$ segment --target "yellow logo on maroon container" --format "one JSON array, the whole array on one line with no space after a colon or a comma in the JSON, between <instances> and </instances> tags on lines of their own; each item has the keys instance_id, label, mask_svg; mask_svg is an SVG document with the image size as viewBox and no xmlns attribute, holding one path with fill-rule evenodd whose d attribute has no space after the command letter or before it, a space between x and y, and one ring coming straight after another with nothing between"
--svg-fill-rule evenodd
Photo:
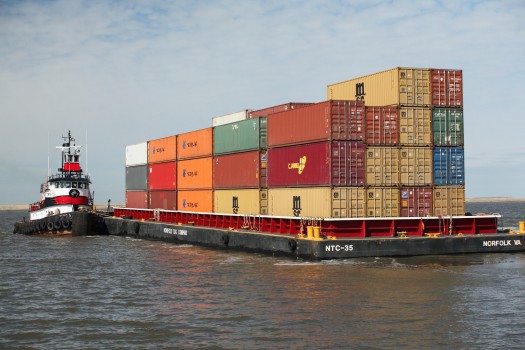
<instances>
[{"instance_id":1,"label":"yellow logo on maroon container","mask_svg":"<svg viewBox=\"0 0 525 350\"><path fill-rule=\"evenodd\" d=\"M304 171L306 164L306 156L304 156L300 158L298 163L289 163L288 165L288 169L298 169L298 174L302 174L303 170Z\"/></svg>"}]
</instances>

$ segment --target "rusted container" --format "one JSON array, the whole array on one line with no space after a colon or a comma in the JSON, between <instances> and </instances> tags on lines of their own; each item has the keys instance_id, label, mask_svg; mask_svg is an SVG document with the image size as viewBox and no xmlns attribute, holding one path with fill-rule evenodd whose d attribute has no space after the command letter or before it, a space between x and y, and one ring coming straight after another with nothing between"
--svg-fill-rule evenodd
<instances>
[{"instance_id":1,"label":"rusted container","mask_svg":"<svg viewBox=\"0 0 525 350\"><path fill-rule=\"evenodd\" d=\"M148 165L148 190L152 191L159 190L177 190L177 161L172 161L170 162L151 164Z\"/></svg>"},{"instance_id":2,"label":"rusted container","mask_svg":"<svg viewBox=\"0 0 525 350\"><path fill-rule=\"evenodd\" d=\"M433 178L432 175L433 168L432 161L432 149L429 147L401 147L399 152L400 158L400 184L404 186L428 186L432 185Z\"/></svg>"},{"instance_id":3,"label":"rusted container","mask_svg":"<svg viewBox=\"0 0 525 350\"><path fill-rule=\"evenodd\" d=\"M126 167L133 166L142 165L147 164L148 160L148 147L147 142L142 142L144 143L140 143L132 145L127 145L125 149L125 163Z\"/></svg>"},{"instance_id":4,"label":"rusted container","mask_svg":"<svg viewBox=\"0 0 525 350\"><path fill-rule=\"evenodd\" d=\"M182 160L177 163L177 187L179 190L184 189L211 189L213 185L212 170L212 157L207 157L203 158L199 158L188 160Z\"/></svg>"},{"instance_id":5,"label":"rusted container","mask_svg":"<svg viewBox=\"0 0 525 350\"><path fill-rule=\"evenodd\" d=\"M252 215L267 215L267 190L251 189L231 189L229 190L214 190L214 211L217 213L237 214Z\"/></svg>"},{"instance_id":6,"label":"rusted container","mask_svg":"<svg viewBox=\"0 0 525 350\"><path fill-rule=\"evenodd\" d=\"M213 128L213 151L214 155L243 152L253 150L263 149L267 148L267 121L266 117L260 117L262 118L249 119L219 126Z\"/></svg>"},{"instance_id":7,"label":"rusted container","mask_svg":"<svg viewBox=\"0 0 525 350\"><path fill-rule=\"evenodd\" d=\"M177 210L177 191L172 190L168 191L149 191L148 196L149 194L149 209L154 209Z\"/></svg>"},{"instance_id":8,"label":"rusted container","mask_svg":"<svg viewBox=\"0 0 525 350\"><path fill-rule=\"evenodd\" d=\"M332 204L331 202L332 209L331 213L333 218L361 218L366 216L366 195L364 187L334 187L332 190Z\"/></svg>"},{"instance_id":9,"label":"rusted container","mask_svg":"<svg viewBox=\"0 0 525 350\"><path fill-rule=\"evenodd\" d=\"M148 187L148 169L147 165L139 165L133 166L126 167L125 188L127 190L132 190L147 191Z\"/></svg>"},{"instance_id":10,"label":"rusted container","mask_svg":"<svg viewBox=\"0 0 525 350\"><path fill-rule=\"evenodd\" d=\"M330 142L318 142L309 144L291 146L269 149L268 152L268 187L290 187L295 186L299 187L330 185Z\"/></svg>"},{"instance_id":11,"label":"rusted container","mask_svg":"<svg viewBox=\"0 0 525 350\"><path fill-rule=\"evenodd\" d=\"M331 165L331 186L363 186L366 180L365 173L365 152L366 148L363 142L357 141L331 141L331 157L330 161Z\"/></svg>"},{"instance_id":12,"label":"rusted container","mask_svg":"<svg viewBox=\"0 0 525 350\"><path fill-rule=\"evenodd\" d=\"M431 106L431 88L430 69L398 67L389 70L333 84L328 85L327 90L328 99L349 100L359 100L364 102L368 106L385 106L389 105L412 106Z\"/></svg>"},{"instance_id":13,"label":"rusted container","mask_svg":"<svg viewBox=\"0 0 525 350\"><path fill-rule=\"evenodd\" d=\"M326 218L331 216L331 187L298 187L296 188L270 188L268 191L268 214L276 216L297 217L318 217Z\"/></svg>"},{"instance_id":14,"label":"rusted container","mask_svg":"<svg viewBox=\"0 0 525 350\"><path fill-rule=\"evenodd\" d=\"M432 118L433 140L435 146L463 146L464 142L464 131L463 110L455 108L434 108L432 112Z\"/></svg>"},{"instance_id":15,"label":"rusted container","mask_svg":"<svg viewBox=\"0 0 525 350\"><path fill-rule=\"evenodd\" d=\"M312 105L314 103L306 103L290 102L288 103L287 103L275 106L257 110L249 112L248 114L248 118L251 119L251 118L266 117L270 114L285 111L296 109L303 107Z\"/></svg>"},{"instance_id":16,"label":"rusted container","mask_svg":"<svg viewBox=\"0 0 525 350\"><path fill-rule=\"evenodd\" d=\"M371 187L366 190L367 204L367 217L399 217L399 189L394 187Z\"/></svg>"},{"instance_id":17,"label":"rusted container","mask_svg":"<svg viewBox=\"0 0 525 350\"><path fill-rule=\"evenodd\" d=\"M435 186L433 193L433 200L434 216L460 216L465 215L465 186Z\"/></svg>"},{"instance_id":18,"label":"rusted container","mask_svg":"<svg viewBox=\"0 0 525 350\"><path fill-rule=\"evenodd\" d=\"M319 103L293 110L271 114L268 118L268 147L272 147L312 142L326 140L364 140L365 134L365 113L364 106L361 102L351 101L337 101L333 100Z\"/></svg>"},{"instance_id":19,"label":"rusted container","mask_svg":"<svg viewBox=\"0 0 525 350\"><path fill-rule=\"evenodd\" d=\"M178 160L195 158L202 157L208 157L212 155L213 147L213 128L207 128L178 135L177 140L177 156Z\"/></svg>"},{"instance_id":20,"label":"rusted container","mask_svg":"<svg viewBox=\"0 0 525 350\"><path fill-rule=\"evenodd\" d=\"M400 144L404 146L432 146L432 109L423 107L399 107L399 122Z\"/></svg>"},{"instance_id":21,"label":"rusted container","mask_svg":"<svg viewBox=\"0 0 525 350\"><path fill-rule=\"evenodd\" d=\"M462 70L448 69L431 69L432 99L432 103L434 107L451 107L462 108L463 104L463 89Z\"/></svg>"},{"instance_id":22,"label":"rusted container","mask_svg":"<svg viewBox=\"0 0 525 350\"><path fill-rule=\"evenodd\" d=\"M248 113L252 111L253 110L247 109L245 110L217 117L212 118L212 126L215 127L222 125L231 123L236 122L247 119L248 115Z\"/></svg>"},{"instance_id":23,"label":"rusted container","mask_svg":"<svg viewBox=\"0 0 525 350\"><path fill-rule=\"evenodd\" d=\"M430 187L402 187L400 190L400 216L405 217L422 217L433 216L433 189Z\"/></svg>"},{"instance_id":24,"label":"rusted container","mask_svg":"<svg viewBox=\"0 0 525 350\"><path fill-rule=\"evenodd\" d=\"M395 186L400 183L399 172L399 149L392 147L368 147L366 151L366 167L367 171L366 176L366 184L369 186Z\"/></svg>"},{"instance_id":25,"label":"rusted container","mask_svg":"<svg viewBox=\"0 0 525 350\"><path fill-rule=\"evenodd\" d=\"M170 161L174 161L178 158L176 157L177 143L177 135L167 137L149 141L148 144L148 164Z\"/></svg>"},{"instance_id":26,"label":"rusted container","mask_svg":"<svg viewBox=\"0 0 525 350\"><path fill-rule=\"evenodd\" d=\"M435 147L433 150L433 169L434 179L433 183L438 186L458 185L463 186L465 182L465 176L464 153L463 147Z\"/></svg>"},{"instance_id":27,"label":"rusted container","mask_svg":"<svg viewBox=\"0 0 525 350\"><path fill-rule=\"evenodd\" d=\"M367 145L378 146L382 145L387 146L393 146L399 144L398 114L398 110L397 106L376 107L377 106L366 106L366 138L365 140Z\"/></svg>"},{"instance_id":28,"label":"rusted container","mask_svg":"<svg viewBox=\"0 0 525 350\"><path fill-rule=\"evenodd\" d=\"M126 201L126 207L128 208L132 208L147 209L148 207L148 192L146 191L126 191L125 197Z\"/></svg>"},{"instance_id":29,"label":"rusted container","mask_svg":"<svg viewBox=\"0 0 525 350\"><path fill-rule=\"evenodd\" d=\"M217 156L213 157L213 189L240 188L263 188L267 187L266 179L266 151L252 151L248 152L236 153Z\"/></svg>"},{"instance_id":30,"label":"rusted container","mask_svg":"<svg viewBox=\"0 0 525 350\"><path fill-rule=\"evenodd\" d=\"M178 191L177 196L177 210L182 211L190 212L194 212L213 213L213 192L210 188L210 190L182 190Z\"/></svg>"}]
</instances>

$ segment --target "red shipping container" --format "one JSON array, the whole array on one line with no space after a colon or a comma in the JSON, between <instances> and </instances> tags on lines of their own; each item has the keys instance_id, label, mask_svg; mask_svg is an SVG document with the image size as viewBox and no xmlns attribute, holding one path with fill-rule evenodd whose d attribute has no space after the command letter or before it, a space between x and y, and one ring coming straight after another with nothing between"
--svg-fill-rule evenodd
<instances>
[{"instance_id":1,"label":"red shipping container","mask_svg":"<svg viewBox=\"0 0 525 350\"><path fill-rule=\"evenodd\" d=\"M149 209L153 209L177 210L177 191L149 191Z\"/></svg>"},{"instance_id":2,"label":"red shipping container","mask_svg":"<svg viewBox=\"0 0 525 350\"><path fill-rule=\"evenodd\" d=\"M397 145L399 141L398 114L398 110L397 106L378 107L370 106L366 106L366 143L369 145Z\"/></svg>"},{"instance_id":3,"label":"red shipping container","mask_svg":"<svg viewBox=\"0 0 525 350\"><path fill-rule=\"evenodd\" d=\"M152 164L148 165L148 188L150 191L155 190L175 190L177 187L177 162L168 162L162 163Z\"/></svg>"},{"instance_id":4,"label":"red shipping container","mask_svg":"<svg viewBox=\"0 0 525 350\"><path fill-rule=\"evenodd\" d=\"M433 215L433 191L431 187L402 187L400 190L400 216L405 217L425 217Z\"/></svg>"},{"instance_id":5,"label":"red shipping container","mask_svg":"<svg viewBox=\"0 0 525 350\"><path fill-rule=\"evenodd\" d=\"M312 105L314 103L302 103L290 102L288 103L279 105L249 112L248 117L249 119L253 118L262 117L266 117L270 114L285 111L296 109L303 107Z\"/></svg>"},{"instance_id":6,"label":"red shipping container","mask_svg":"<svg viewBox=\"0 0 525 350\"><path fill-rule=\"evenodd\" d=\"M249 152L236 153L225 155L215 156L213 159L213 188L219 189L238 188L266 188L266 151L251 151Z\"/></svg>"},{"instance_id":7,"label":"red shipping container","mask_svg":"<svg viewBox=\"0 0 525 350\"><path fill-rule=\"evenodd\" d=\"M148 207L148 192L146 191L126 191L126 207L128 208L132 208L147 209Z\"/></svg>"},{"instance_id":8,"label":"red shipping container","mask_svg":"<svg viewBox=\"0 0 525 350\"><path fill-rule=\"evenodd\" d=\"M363 186L365 183L365 172L366 168L365 153L366 148L363 142L357 141L333 141L331 144L331 186Z\"/></svg>"},{"instance_id":9,"label":"red shipping container","mask_svg":"<svg viewBox=\"0 0 525 350\"><path fill-rule=\"evenodd\" d=\"M269 115L267 120L268 136L268 147L280 146L326 140L364 140L365 134L364 130L365 116L365 112L364 103L359 101L331 100L293 110L275 113Z\"/></svg>"},{"instance_id":10,"label":"red shipping container","mask_svg":"<svg viewBox=\"0 0 525 350\"><path fill-rule=\"evenodd\" d=\"M435 107L454 107L461 108L463 105L463 89L462 70L444 69L431 69L431 82L432 104Z\"/></svg>"}]
</instances>

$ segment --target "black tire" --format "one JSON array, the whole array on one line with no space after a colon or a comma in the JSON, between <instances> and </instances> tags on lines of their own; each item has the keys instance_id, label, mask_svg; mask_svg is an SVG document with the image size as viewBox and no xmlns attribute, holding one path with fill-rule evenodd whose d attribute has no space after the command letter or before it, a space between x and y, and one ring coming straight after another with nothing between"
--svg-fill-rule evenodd
<instances>
[{"instance_id":1,"label":"black tire","mask_svg":"<svg viewBox=\"0 0 525 350\"><path fill-rule=\"evenodd\" d=\"M66 229L70 228L71 224L71 223L68 218L63 218L62 221L62 226L65 230Z\"/></svg>"},{"instance_id":2,"label":"black tire","mask_svg":"<svg viewBox=\"0 0 525 350\"><path fill-rule=\"evenodd\" d=\"M54 227L54 225L52 221L47 221L46 226L46 227L48 231L52 231Z\"/></svg>"},{"instance_id":3,"label":"black tire","mask_svg":"<svg viewBox=\"0 0 525 350\"><path fill-rule=\"evenodd\" d=\"M56 230L60 230L62 227L62 223L60 219L58 219L53 222L53 229Z\"/></svg>"}]
</instances>

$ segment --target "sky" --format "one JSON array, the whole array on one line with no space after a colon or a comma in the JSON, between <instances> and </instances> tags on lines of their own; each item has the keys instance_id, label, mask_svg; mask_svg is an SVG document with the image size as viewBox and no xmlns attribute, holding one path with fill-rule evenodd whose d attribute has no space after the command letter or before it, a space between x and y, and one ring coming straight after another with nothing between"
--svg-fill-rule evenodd
<instances>
[{"instance_id":1,"label":"sky","mask_svg":"<svg viewBox=\"0 0 525 350\"><path fill-rule=\"evenodd\" d=\"M56 147L69 129L84 150L83 168L91 175L96 203L125 203L125 146L212 126L212 118L246 109L259 109L288 102L320 102L326 100L326 85L397 67L463 69L464 91L466 197L508 197L525 198L525 114L522 106L525 101L525 0L462 1L458 0L414 1L349 0L345 1L283 1L277 0L97 1L30 1L0 0L0 204L25 204L39 200L39 189L47 174L48 158L53 172L59 167L60 155Z\"/></svg>"}]
</instances>

